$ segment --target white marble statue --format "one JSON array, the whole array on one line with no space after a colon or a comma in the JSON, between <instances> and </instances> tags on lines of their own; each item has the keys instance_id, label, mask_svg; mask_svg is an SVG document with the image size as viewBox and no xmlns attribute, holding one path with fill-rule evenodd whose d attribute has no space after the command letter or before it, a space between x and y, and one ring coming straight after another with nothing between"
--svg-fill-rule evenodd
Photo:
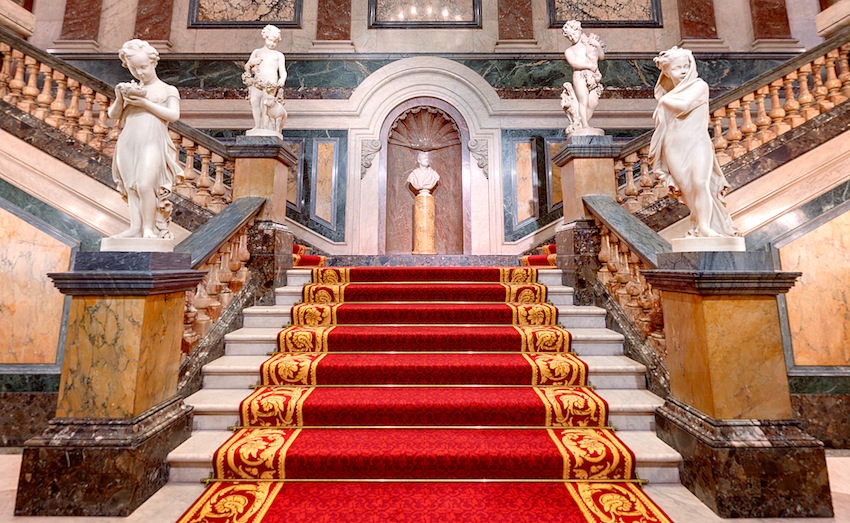
<instances>
[{"instance_id":1,"label":"white marble statue","mask_svg":"<svg viewBox=\"0 0 850 523\"><path fill-rule=\"evenodd\" d=\"M431 167L430 160L428 153L423 151L418 154L417 159L418 166L409 174L407 182L416 190L418 194L429 194L440 180L439 174Z\"/></svg>"},{"instance_id":2,"label":"white marble statue","mask_svg":"<svg viewBox=\"0 0 850 523\"><path fill-rule=\"evenodd\" d=\"M598 61L605 59L605 45L595 33L583 34L580 21L572 20L565 23L563 27L563 34L569 40L571 45L564 52L565 58L573 71L572 84L564 84L564 90L561 96L561 104L570 119L570 125L567 129L567 135L600 135L604 134L602 130L590 126L589 122L598 104L604 88L601 83L602 75L598 67Z\"/></svg>"},{"instance_id":3,"label":"white marble statue","mask_svg":"<svg viewBox=\"0 0 850 523\"><path fill-rule=\"evenodd\" d=\"M176 88L161 81L156 74L156 68L159 58L159 52L146 41L135 39L125 43L119 51L121 62L137 81L119 83L115 88L115 100L108 110L109 117L121 121L122 130L117 141L113 158L113 177L118 189L129 205L130 229L118 234L113 238L154 238L173 239L169 229L172 205L168 198L171 192L175 175L181 170L176 160L177 151L168 133L168 123L176 121L180 117L179 94Z\"/></svg>"},{"instance_id":4,"label":"white marble statue","mask_svg":"<svg viewBox=\"0 0 850 523\"><path fill-rule=\"evenodd\" d=\"M248 88L248 98L250 102L254 121L254 128L247 131L246 136L279 136L288 115L283 105L284 85L287 77L284 54L274 49L280 42L281 34L279 29L272 25L267 25L261 30L265 45L253 51L245 65L245 71L242 76L243 81Z\"/></svg>"},{"instance_id":5,"label":"white marble statue","mask_svg":"<svg viewBox=\"0 0 850 523\"><path fill-rule=\"evenodd\" d=\"M709 87L699 76L691 50L675 47L661 53L653 60L662 72L655 87L655 94L658 104L653 116L655 123L655 131L651 139L650 158L653 169L669 187L672 194L679 196L690 209L691 228L688 232L689 237L726 237L739 236L724 203L723 195L729 186L717 160L712 142L708 133L709 115Z\"/></svg>"}]
</instances>

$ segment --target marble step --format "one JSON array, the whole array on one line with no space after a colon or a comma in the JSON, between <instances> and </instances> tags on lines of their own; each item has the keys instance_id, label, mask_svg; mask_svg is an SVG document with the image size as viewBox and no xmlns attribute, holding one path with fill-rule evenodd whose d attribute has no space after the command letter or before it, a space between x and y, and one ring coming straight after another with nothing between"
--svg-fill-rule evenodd
<instances>
[{"instance_id":1,"label":"marble step","mask_svg":"<svg viewBox=\"0 0 850 523\"><path fill-rule=\"evenodd\" d=\"M628 390L645 389L645 366L625 356L585 356L581 358L589 365L588 382L597 389L624 389ZM203 367L203 387L226 389L247 389L258 384L260 365L270 356L266 355L225 355Z\"/></svg>"},{"instance_id":2,"label":"marble step","mask_svg":"<svg viewBox=\"0 0 850 523\"><path fill-rule=\"evenodd\" d=\"M225 335L226 347L225 351L227 355L268 355L277 350L277 336L281 329L281 326L251 327L246 326ZM568 329L573 339L571 345L574 352L580 356L622 355L623 335L605 328L591 327L587 328L576 327Z\"/></svg>"},{"instance_id":3,"label":"marble step","mask_svg":"<svg viewBox=\"0 0 850 523\"><path fill-rule=\"evenodd\" d=\"M596 389L596 393L606 400L609 406L609 424L621 431L648 431L655 430L654 410L664 404L662 399L647 390ZM193 430L226 430L238 423L238 409L241 402L251 391L244 389L213 389L205 388L186 398L185 403L194 407Z\"/></svg>"},{"instance_id":4,"label":"marble step","mask_svg":"<svg viewBox=\"0 0 850 523\"><path fill-rule=\"evenodd\" d=\"M287 287L300 287L312 281L312 273L311 269L291 269L287 271ZM562 279L563 271L555 268L549 269L539 268L537 281L548 286L553 287L562 285Z\"/></svg>"},{"instance_id":5,"label":"marble step","mask_svg":"<svg viewBox=\"0 0 850 523\"><path fill-rule=\"evenodd\" d=\"M637 476L652 483L666 484L679 482L678 467L681 461L681 455L656 437L653 431L621 431L616 434L635 454ZM194 432L192 436L168 455L168 462L170 466L169 483L194 483L212 474L212 458L214 451L232 435L231 431L202 430Z\"/></svg>"}]
</instances>

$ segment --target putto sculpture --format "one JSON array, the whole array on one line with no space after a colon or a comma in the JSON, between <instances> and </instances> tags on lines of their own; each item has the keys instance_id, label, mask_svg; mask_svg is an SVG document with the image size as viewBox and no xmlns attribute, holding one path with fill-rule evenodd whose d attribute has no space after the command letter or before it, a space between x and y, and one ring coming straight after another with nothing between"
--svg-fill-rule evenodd
<instances>
[{"instance_id":1,"label":"putto sculpture","mask_svg":"<svg viewBox=\"0 0 850 523\"><path fill-rule=\"evenodd\" d=\"M573 70L572 83L564 83L561 98L561 105L570 122L566 130L566 135L600 135L604 134L603 130L591 127L589 122L598 104L604 88L601 82L602 76L597 63L605 57L605 45L595 33L583 34L580 21L572 20L565 23L563 27L563 34L569 40L571 45L564 51L565 59Z\"/></svg>"},{"instance_id":2,"label":"putto sculpture","mask_svg":"<svg viewBox=\"0 0 850 523\"><path fill-rule=\"evenodd\" d=\"M254 127L245 133L249 136L279 136L287 117L283 102L284 86L287 77L284 54L275 49L281 38L280 30L272 25L266 25L261 32L265 45L253 51L245 65L244 72L242 76L243 83L248 87L248 99L251 105Z\"/></svg>"},{"instance_id":3,"label":"putto sculpture","mask_svg":"<svg viewBox=\"0 0 850 523\"><path fill-rule=\"evenodd\" d=\"M129 205L130 228L112 238L158 238L171 240L173 236L169 229L172 207L169 197L172 191L174 178L181 169L176 160L177 150L168 133L168 123L176 121L180 117L179 94L176 88L161 81L155 71L159 60L159 52L146 41L134 39L125 43L119 51L120 61L137 81L118 83L115 88L115 100L108 110L109 117L121 121L122 130L117 141L112 164L113 178L119 191Z\"/></svg>"},{"instance_id":4,"label":"putto sculpture","mask_svg":"<svg viewBox=\"0 0 850 523\"><path fill-rule=\"evenodd\" d=\"M655 88L655 94L658 104L654 114L655 130L651 140L650 157L652 167L673 194L680 197L691 211L689 237L736 237L738 233L726 208L723 197L729 185L716 158L712 142L708 133L709 117L709 88L705 81L699 78L695 60L690 50L674 47L661 53L654 60L661 73Z\"/></svg>"}]
</instances>

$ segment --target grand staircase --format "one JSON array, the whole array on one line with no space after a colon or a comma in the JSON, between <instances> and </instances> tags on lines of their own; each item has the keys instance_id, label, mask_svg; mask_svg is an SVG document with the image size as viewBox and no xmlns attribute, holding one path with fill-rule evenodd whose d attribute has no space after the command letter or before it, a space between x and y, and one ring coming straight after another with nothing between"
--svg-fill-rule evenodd
<instances>
[{"instance_id":1,"label":"grand staircase","mask_svg":"<svg viewBox=\"0 0 850 523\"><path fill-rule=\"evenodd\" d=\"M520 490L537 489L540 506L552 501L551 482L561 479L625 480L629 489L636 477L654 484L678 482L679 454L654 436L654 409L664 402L645 388L644 366L622 355L622 335L605 328L605 310L572 305L572 289L561 286L559 269L511 269L537 278L518 285L480 281L481 273L500 274L497 268L352 269L362 283L340 283L357 277L335 268L288 271L289 286L277 289L275 306L245 308L243 328L226 335L226 355L204 367L203 389L185 400L195 408L194 435L169 455L171 483L243 478L248 468L265 478L287 479L288 501L310 495L327 521L362 520L347 514L353 507L339 503L338 497L361 496L384 499L397 495L411 496L416 481L428 481L429 496L469 505L466 513L441 513L447 506L424 504L452 521L470 521L470 511L487 510L493 521L520 521L518 512L541 509L508 504L498 509L480 502L522 482L531 482ZM574 438L580 433L612 449L628 446L615 466L583 456L553 454L552 435L562 428ZM223 495L214 485L185 518L208 517ZM268 430L295 443L280 442L285 456L268 450ZM417 522L396 505L369 509ZM365 485L391 480L393 486L381 491ZM559 328L540 318L556 311ZM464 481L492 480L484 488ZM494 486L493 480L511 485ZM541 521L539 512L530 520Z\"/></svg>"}]
</instances>

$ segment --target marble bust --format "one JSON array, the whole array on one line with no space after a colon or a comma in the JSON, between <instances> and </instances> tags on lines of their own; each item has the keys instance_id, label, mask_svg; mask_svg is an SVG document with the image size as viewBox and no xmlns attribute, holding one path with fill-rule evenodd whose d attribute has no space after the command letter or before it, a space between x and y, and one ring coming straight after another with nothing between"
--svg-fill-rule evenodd
<instances>
[{"instance_id":1,"label":"marble bust","mask_svg":"<svg viewBox=\"0 0 850 523\"><path fill-rule=\"evenodd\" d=\"M589 122L598 104L604 88L601 82L602 76L597 63L605 58L605 45L595 33L583 34L580 21L572 20L565 23L563 27L563 33L570 43L564 53L565 59L573 70L572 83L564 83L564 89L561 96L561 104L571 123L567 128L567 135L600 135L604 134L602 130L590 126Z\"/></svg>"},{"instance_id":2,"label":"marble bust","mask_svg":"<svg viewBox=\"0 0 850 523\"><path fill-rule=\"evenodd\" d=\"M264 42L264 47L253 50L245 65L242 80L248 88L248 99L251 105L254 127L245 133L249 136L279 136L287 116L283 103L283 88L287 77L284 55L275 49L281 38L280 30L272 25L266 25L261 32Z\"/></svg>"},{"instance_id":3,"label":"marble bust","mask_svg":"<svg viewBox=\"0 0 850 523\"><path fill-rule=\"evenodd\" d=\"M690 50L674 47L661 53L654 60L661 73L655 88L655 97L658 104L653 116L655 128L650 147L650 158L653 169L674 195L679 196L690 209L690 227L688 237L713 238L738 236L722 196L730 187L715 156L714 147L708 132L709 118L709 88L705 81L699 78L694 57Z\"/></svg>"},{"instance_id":4,"label":"marble bust","mask_svg":"<svg viewBox=\"0 0 850 523\"><path fill-rule=\"evenodd\" d=\"M409 174L407 182L416 190L418 194L429 194L440 180L439 174L431 167L430 160L428 153L423 151L417 155L417 160L418 166Z\"/></svg>"},{"instance_id":5,"label":"marble bust","mask_svg":"<svg viewBox=\"0 0 850 523\"><path fill-rule=\"evenodd\" d=\"M180 115L178 89L159 80L156 72L159 56L159 52L146 41L135 39L126 42L119 51L119 57L123 66L127 68L136 81L118 83L115 88L115 100L108 109L108 117L121 121L122 129L115 147L112 166L113 178L119 191L129 206L130 228L112 238L172 239L174 235L168 230L171 219L172 204L169 200L175 175L182 170L176 160L177 151L168 133L168 123L176 121Z\"/></svg>"}]
</instances>

